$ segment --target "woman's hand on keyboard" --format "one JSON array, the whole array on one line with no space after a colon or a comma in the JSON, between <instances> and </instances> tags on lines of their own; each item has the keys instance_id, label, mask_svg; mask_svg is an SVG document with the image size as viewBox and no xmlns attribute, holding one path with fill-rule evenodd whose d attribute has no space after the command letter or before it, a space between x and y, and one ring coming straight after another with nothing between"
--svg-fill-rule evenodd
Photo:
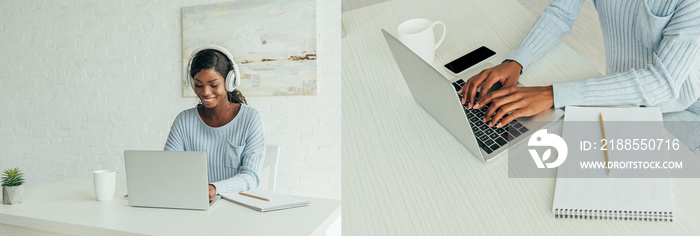
<instances>
[{"instance_id":1,"label":"woman's hand on keyboard","mask_svg":"<svg viewBox=\"0 0 700 236\"><path fill-rule=\"evenodd\" d=\"M477 89L481 86L480 94L478 99L487 95L487 93L492 86L498 82L501 82L502 88L514 87L517 83L522 67L520 64L514 61L506 61L491 68L483 70L478 74L468 79L463 88L458 93L463 95L462 104L467 104L467 108L470 109L474 108L476 98Z\"/></svg>"},{"instance_id":2,"label":"woman's hand on keyboard","mask_svg":"<svg viewBox=\"0 0 700 236\"><path fill-rule=\"evenodd\" d=\"M216 195L216 187L214 185L210 184L208 186L209 191L207 192L209 192L209 196L210 198Z\"/></svg>"},{"instance_id":3,"label":"woman's hand on keyboard","mask_svg":"<svg viewBox=\"0 0 700 236\"><path fill-rule=\"evenodd\" d=\"M483 121L490 126L495 125L500 128L517 118L527 116L531 116L553 107L553 90L551 85L542 87L512 87L500 89L489 94L483 97L478 103L491 104L489 108L486 112ZM487 120L490 116L492 121Z\"/></svg>"}]
</instances>

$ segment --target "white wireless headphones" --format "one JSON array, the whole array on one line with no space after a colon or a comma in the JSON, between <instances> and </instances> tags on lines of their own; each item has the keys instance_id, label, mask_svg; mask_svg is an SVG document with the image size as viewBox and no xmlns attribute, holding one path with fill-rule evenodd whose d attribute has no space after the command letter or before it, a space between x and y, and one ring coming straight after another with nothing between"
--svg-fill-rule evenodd
<instances>
[{"instance_id":1,"label":"white wireless headphones","mask_svg":"<svg viewBox=\"0 0 700 236\"><path fill-rule=\"evenodd\" d=\"M225 87L227 92L232 92L235 88L239 86L240 82L240 77L239 70L237 65L233 59L233 57L229 51L223 47L216 45L208 45L195 49L189 58L189 61L187 67L186 77L188 78L187 82L192 88L194 91L194 78L190 75L192 62L195 56L201 51L210 49L218 51L225 55L228 59L232 66L233 70L229 71L225 79L226 85Z\"/></svg>"}]
</instances>

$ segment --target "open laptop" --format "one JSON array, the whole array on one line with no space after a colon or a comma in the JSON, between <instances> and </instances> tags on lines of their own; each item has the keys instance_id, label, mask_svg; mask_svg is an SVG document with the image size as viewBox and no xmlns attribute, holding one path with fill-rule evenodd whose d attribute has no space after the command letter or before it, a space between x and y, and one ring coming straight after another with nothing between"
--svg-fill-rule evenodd
<instances>
[{"instance_id":1,"label":"open laptop","mask_svg":"<svg viewBox=\"0 0 700 236\"><path fill-rule=\"evenodd\" d=\"M208 193L207 157L205 152L175 151L136 151L128 150L124 152L128 194L128 198L130 206L166 208L207 210L220 200L220 196L210 199Z\"/></svg>"},{"instance_id":2,"label":"open laptop","mask_svg":"<svg viewBox=\"0 0 700 236\"><path fill-rule=\"evenodd\" d=\"M459 141L476 156L485 161L489 161L502 152L510 145L520 142L528 136L564 115L564 111L560 109L549 109L534 116L519 118L501 128L489 127L481 121L490 103L478 109L468 109L461 104L461 96L456 92L461 89L468 77L461 78L457 77L450 81L393 36L382 28L385 39L416 102L431 115ZM498 89L498 86L490 90Z\"/></svg>"}]
</instances>

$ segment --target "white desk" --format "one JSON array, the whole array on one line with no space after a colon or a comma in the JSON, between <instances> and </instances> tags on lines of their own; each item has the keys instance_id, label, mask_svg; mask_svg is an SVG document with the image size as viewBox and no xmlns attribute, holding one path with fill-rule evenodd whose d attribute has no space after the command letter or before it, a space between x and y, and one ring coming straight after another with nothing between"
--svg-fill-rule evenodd
<instances>
[{"instance_id":1,"label":"white desk","mask_svg":"<svg viewBox=\"0 0 700 236\"><path fill-rule=\"evenodd\" d=\"M340 200L300 197L311 202L310 206L273 212L261 213L222 199L210 211L201 211L130 207L127 200L122 199L126 192L126 183L118 183L115 200L108 202L97 202L94 193L92 179L74 179L25 190L25 202L19 205L0 205L0 229L4 225L11 230L0 230L0 234L15 233L23 234L27 231L37 234L106 235L142 234L157 235L323 235L328 226L340 215Z\"/></svg>"},{"instance_id":2,"label":"white desk","mask_svg":"<svg viewBox=\"0 0 700 236\"><path fill-rule=\"evenodd\" d=\"M591 234L700 234L700 204L697 198L700 193L700 182L696 179L672 179L676 219L672 223L633 221L555 219L551 211L555 184L555 179L508 179L507 174L507 156L501 156L489 163L484 163L474 156L414 101L380 31L382 27L396 36L396 26L408 19L421 17L444 22L448 28L445 40L437 51L434 66L447 75L440 65L482 45L487 45L498 53L498 62L517 45L536 19L514 0L495 0L487 1L465 0L427 1L394 0L345 13L342 19L346 35L342 41L343 90L342 95L342 135L343 149L342 172L343 235L478 235L549 234L556 235L582 233ZM577 80L600 75L565 44L561 43L529 67L520 78L525 85L543 85L558 81Z\"/></svg>"}]
</instances>

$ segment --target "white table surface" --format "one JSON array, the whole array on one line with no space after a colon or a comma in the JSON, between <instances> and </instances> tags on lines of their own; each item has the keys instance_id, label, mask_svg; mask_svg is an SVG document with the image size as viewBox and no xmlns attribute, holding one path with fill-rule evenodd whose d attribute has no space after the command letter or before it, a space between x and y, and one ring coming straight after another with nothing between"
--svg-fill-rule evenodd
<instances>
[{"instance_id":1,"label":"white table surface","mask_svg":"<svg viewBox=\"0 0 700 236\"><path fill-rule=\"evenodd\" d=\"M98 202L95 197L92 179L87 178L63 181L25 190L24 203L17 205L0 205L0 224L10 225L19 229L30 229L34 232L44 232L77 235L132 234L163 235L323 235L330 224L340 216L340 200L303 197L297 197L311 202L310 206L265 213L258 212L223 199L207 211L130 207L127 200L122 198L126 193L126 184L118 181L115 200L107 202Z\"/></svg>"},{"instance_id":2,"label":"white table surface","mask_svg":"<svg viewBox=\"0 0 700 236\"><path fill-rule=\"evenodd\" d=\"M700 182L696 179L671 179L676 220L672 222L656 222L609 220L557 219L551 212L556 179L551 178L531 179L507 178L507 157L505 153L488 163L484 163L474 156L446 130L414 101L381 33L381 27L396 36L396 26L411 18L424 18L443 21L448 27L445 42L437 49L434 67L448 76L441 65L484 44L498 52L495 62L500 62L510 50L514 49L537 18L514 0L477 1L473 0L423 1L413 0L393 0L387 2L344 13L342 18L345 36L342 40L342 137L343 147L342 172L343 235L479 235L488 234L503 235L524 234L528 235L597 234L700 234L700 205L696 196L700 195ZM556 81L573 81L601 75L583 60L567 45L560 43L526 70L519 81L526 85L546 85Z\"/></svg>"}]
</instances>

